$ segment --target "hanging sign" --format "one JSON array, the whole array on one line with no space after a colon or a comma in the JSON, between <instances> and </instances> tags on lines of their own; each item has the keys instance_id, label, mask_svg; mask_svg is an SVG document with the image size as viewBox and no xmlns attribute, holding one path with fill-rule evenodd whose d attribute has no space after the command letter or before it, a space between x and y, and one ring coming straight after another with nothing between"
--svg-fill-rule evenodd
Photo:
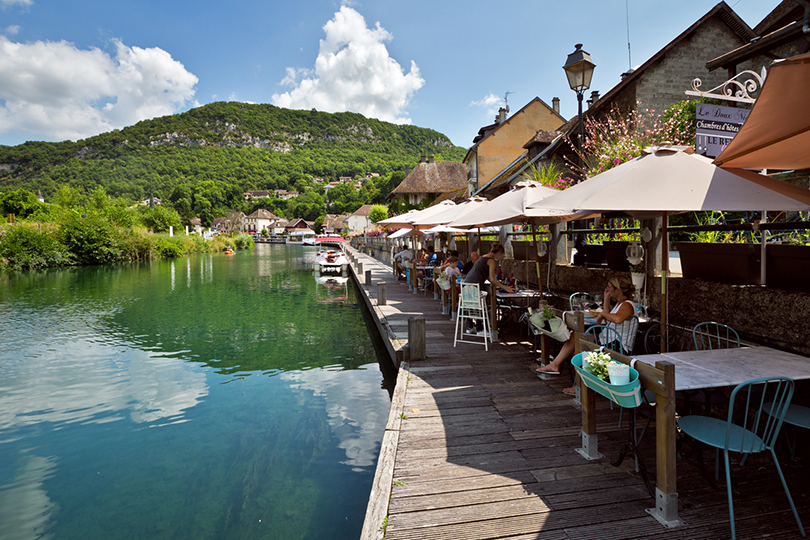
<instances>
[{"instance_id":1,"label":"hanging sign","mask_svg":"<svg viewBox=\"0 0 810 540\"><path fill-rule=\"evenodd\" d=\"M737 133L751 110L747 109L697 103L696 108L696 153L711 157L717 157Z\"/></svg>"}]
</instances>

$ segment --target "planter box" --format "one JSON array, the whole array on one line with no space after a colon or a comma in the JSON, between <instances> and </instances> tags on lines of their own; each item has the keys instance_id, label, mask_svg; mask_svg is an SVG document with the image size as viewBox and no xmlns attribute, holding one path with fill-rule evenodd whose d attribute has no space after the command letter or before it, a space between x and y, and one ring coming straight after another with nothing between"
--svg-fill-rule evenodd
<instances>
[{"instance_id":1,"label":"planter box","mask_svg":"<svg viewBox=\"0 0 810 540\"><path fill-rule=\"evenodd\" d=\"M522 260L535 261L535 252L534 243L531 241L512 241L512 246L515 260ZM540 258L540 262L548 262L548 251Z\"/></svg>"},{"instance_id":2,"label":"planter box","mask_svg":"<svg viewBox=\"0 0 810 540\"><path fill-rule=\"evenodd\" d=\"M676 245L680 254L680 260L684 278L741 285L759 284L761 275L760 266L761 247L756 244L695 243L689 242L678 242Z\"/></svg>"},{"instance_id":3,"label":"planter box","mask_svg":"<svg viewBox=\"0 0 810 540\"><path fill-rule=\"evenodd\" d=\"M619 241L612 241L608 242L604 242L606 265L612 270L623 272L629 272L629 264L626 252L629 242Z\"/></svg>"},{"instance_id":4,"label":"planter box","mask_svg":"<svg viewBox=\"0 0 810 540\"><path fill-rule=\"evenodd\" d=\"M810 246L794 245L774 245L768 244L766 251L766 275L767 287L785 290L806 292L810 294L810 281L807 277L810 272Z\"/></svg>"},{"instance_id":5,"label":"planter box","mask_svg":"<svg viewBox=\"0 0 810 540\"><path fill-rule=\"evenodd\" d=\"M606 251L604 245L599 245L585 244L584 247L586 259L586 267L607 267Z\"/></svg>"},{"instance_id":6,"label":"planter box","mask_svg":"<svg viewBox=\"0 0 810 540\"><path fill-rule=\"evenodd\" d=\"M582 367L583 357L586 353L581 353L572 357L572 364L577 372L580 376L583 384L623 407L630 408L638 407L641 403L640 392L640 385L638 372L633 367L629 368L630 374L630 380L629 384L613 385L596 377Z\"/></svg>"}]
</instances>

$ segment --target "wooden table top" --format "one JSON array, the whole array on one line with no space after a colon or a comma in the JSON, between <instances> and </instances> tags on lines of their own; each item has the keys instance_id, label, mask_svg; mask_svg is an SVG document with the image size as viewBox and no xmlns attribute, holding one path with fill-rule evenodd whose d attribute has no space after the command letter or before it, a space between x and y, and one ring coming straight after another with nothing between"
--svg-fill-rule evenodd
<instances>
[{"instance_id":1,"label":"wooden table top","mask_svg":"<svg viewBox=\"0 0 810 540\"><path fill-rule=\"evenodd\" d=\"M696 351L688 351L636 356L637 360L653 365L660 360L665 360L675 364L675 374L676 390L690 390L715 387L734 386L751 379L773 376L785 376L797 380L810 379L810 358L766 347L743 347L739 348Z\"/></svg>"}]
</instances>

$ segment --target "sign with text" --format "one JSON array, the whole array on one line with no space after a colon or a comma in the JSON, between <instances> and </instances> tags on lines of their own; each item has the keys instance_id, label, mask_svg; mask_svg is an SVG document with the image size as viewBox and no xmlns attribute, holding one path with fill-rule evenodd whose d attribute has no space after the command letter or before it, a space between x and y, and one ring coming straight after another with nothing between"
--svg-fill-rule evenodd
<instances>
[{"instance_id":1,"label":"sign with text","mask_svg":"<svg viewBox=\"0 0 810 540\"><path fill-rule=\"evenodd\" d=\"M698 103L696 107L696 153L711 157L717 157L733 138L739 130L749 113L749 109L736 108Z\"/></svg>"}]
</instances>

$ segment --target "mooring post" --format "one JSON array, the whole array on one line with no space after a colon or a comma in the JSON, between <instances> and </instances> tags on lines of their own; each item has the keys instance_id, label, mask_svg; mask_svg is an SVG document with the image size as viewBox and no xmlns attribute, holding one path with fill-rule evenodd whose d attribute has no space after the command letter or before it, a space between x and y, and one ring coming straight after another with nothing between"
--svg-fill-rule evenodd
<instances>
[{"instance_id":1,"label":"mooring post","mask_svg":"<svg viewBox=\"0 0 810 540\"><path fill-rule=\"evenodd\" d=\"M372 281L372 271L370 270L366 270L365 273L365 278L364 283L366 286L370 286Z\"/></svg>"},{"instance_id":2,"label":"mooring post","mask_svg":"<svg viewBox=\"0 0 810 540\"><path fill-rule=\"evenodd\" d=\"M426 360L426 325L424 317L412 317L408 319L408 342L410 353L410 360Z\"/></svg>"},{"instance_id":3,"label":"mooring post","mask_svg":"<svg viewBox=\"0 0 810 540\"><path fill-rule=\"evenodd\" d=\"M363 263L359 262L357 262L357 274L358 276L362 276L363 274Z\"/></svg>"},{"instance_id":4,"label":"mooring post","mask_svg":"<svg viewBox=\"0 0 810 540\"><path fill-rule=\"evenodd\" d=\"M387 282L379 282L377 285L377 305L382 306L387 305Z\"/></svg>"}]
</instances>

